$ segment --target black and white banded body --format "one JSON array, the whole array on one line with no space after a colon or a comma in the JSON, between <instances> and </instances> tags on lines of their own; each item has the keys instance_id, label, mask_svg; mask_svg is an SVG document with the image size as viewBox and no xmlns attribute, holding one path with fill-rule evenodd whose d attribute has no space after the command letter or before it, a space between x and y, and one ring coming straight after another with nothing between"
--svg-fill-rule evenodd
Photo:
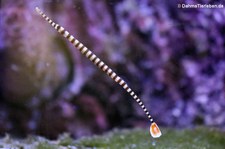
<instances>
[{"instance_id":1,"label":"black and white banded body","mask_svg":"<svg viewBox=\"0 0 225 149\"><path fill-rule=\"evenodd\" d=\"M38 7L36 7L36 11L50 24L62 35L70 41L73 45L75 47L85 56L92 62L100 69L104 72L112 79L117 83L123 87L133 98L139 105L143 110L147 116L151 123L150 130L152 137L157 138L161 136L161 132L157 125L153 120L153 119L143 103L138 97L135 93L121 77L120 77L107 65L90 50L79 41L66 30L61 26L52 21L49 17L44 14Z\"/></svg>"}]
</instances>

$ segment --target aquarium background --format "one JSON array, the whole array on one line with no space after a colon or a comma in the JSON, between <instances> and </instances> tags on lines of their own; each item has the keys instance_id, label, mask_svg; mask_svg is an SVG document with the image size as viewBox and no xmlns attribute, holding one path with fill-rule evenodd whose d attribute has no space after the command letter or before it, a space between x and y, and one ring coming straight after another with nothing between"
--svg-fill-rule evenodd
<instances>
[{"instance_id":1,"label":"aquarium background","mask_svg":"<svg viewBox=\"0 0 225 149\"><path fill-rule=\"evenodd\" d=\"M146 127L150 124L142 110L129 94L94 65L58 33L34 11L37 6L54 21L64 27L76 38L89 48L126 81L142 100L159 127L190 128L200 124L225 130L225 9L186 9L178 8L178 4L185 3L191 4L198 3L225 4L222 0L110 0L0 0L0 135L4 136L6 133L21 137L31 134L41 135L53 139L63 132L69 132L73 138L77 138L105 132L115 128L123 128Z\"/></svg>"}]
</instances>

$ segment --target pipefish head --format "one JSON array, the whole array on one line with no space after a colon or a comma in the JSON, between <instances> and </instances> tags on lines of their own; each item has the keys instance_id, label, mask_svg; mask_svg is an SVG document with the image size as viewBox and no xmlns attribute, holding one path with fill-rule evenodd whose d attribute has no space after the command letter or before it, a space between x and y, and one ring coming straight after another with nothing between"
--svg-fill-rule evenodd
<instances>
[{"instance_id":1,"label":"pipefish head","mask_svg":"<svg viewBox=\"0 0 225 149\"><path fill-rule=\"evenodd\" d=\"M40 15L41 11L38 7L37 7L35 7L36 13L37 11Z\"/></svg>"}]
</instances>

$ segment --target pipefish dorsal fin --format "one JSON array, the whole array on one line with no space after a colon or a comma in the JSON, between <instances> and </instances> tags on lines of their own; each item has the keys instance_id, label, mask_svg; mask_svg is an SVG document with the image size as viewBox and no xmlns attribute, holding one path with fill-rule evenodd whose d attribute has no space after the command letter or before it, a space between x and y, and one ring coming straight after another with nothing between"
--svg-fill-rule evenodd
<instances>
[{"instance_id":1,"label":"pipefish dorsal fin","mask_svg":"<svg viewBox=\"0 0 225 149\"><path fill-rule=\"evenodd\" d=\"M157 125L153 120L153 119L143 103L138 97L135 93L121 77L120 77L99 58L90 50L80 42L76 39L67 31L61 26L52 21L49 17L44 14L38 7L36 7L36 11L50 24L62 35L70 41L73 45L75 47L85 56L92 62L100 69L104 72L112 79L117 83L123 87L133 98L139 105L143 110L147 116L151 123L150 128L150 133L153 138L157 138L161 136L161 132Z\"/></svg>"}]
</instances>

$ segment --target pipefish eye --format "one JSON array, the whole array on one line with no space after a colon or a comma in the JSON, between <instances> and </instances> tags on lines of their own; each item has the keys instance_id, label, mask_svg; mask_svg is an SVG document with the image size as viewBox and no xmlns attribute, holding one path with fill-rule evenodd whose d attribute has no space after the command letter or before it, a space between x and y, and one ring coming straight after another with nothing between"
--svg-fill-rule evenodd
<instances>
[{"instance_id":1,"label":"pipefish eye","mask_svg":"<svg viewBox=\"0 0 225 149\"><path fill-rule=\"evenodd\" d=\"M52 20L37 7L35 8L38 14L40 15L54 28L63 36L72 43L74 47L80 51L82 55L86 56L86 58L87 58L92 62L101 70L122 87L137 103L143 110L147 117L150 121L151 123L150 130L150 134L151 134L153 138L157 138L161 136L161 132L159 128L155 122L153 122L153 120L150 114L144 104L141 100L136 94L121 77L120 77L107 65L90 50L78 40L73 36L66 30L61 26L52 21Z\"/></svg>"}]
</instances>

